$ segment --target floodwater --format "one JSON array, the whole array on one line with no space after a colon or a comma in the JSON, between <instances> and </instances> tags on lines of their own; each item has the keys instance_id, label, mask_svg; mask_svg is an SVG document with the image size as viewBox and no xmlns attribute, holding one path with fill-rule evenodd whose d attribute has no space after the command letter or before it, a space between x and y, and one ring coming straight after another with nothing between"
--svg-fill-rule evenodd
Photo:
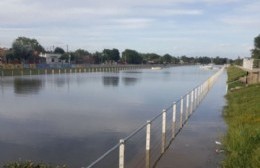
<instances>
[{"instance_id":1,"label":"floodwater","mask_svg":"<svg viewBox=\"0 0 260 168\"><path fill-rule=\"evenodd\" d=\"M216 71L201 70L198 66L183 66L170 68L159 70L135 70L123 71L112 73L86 73L64 74L16 77L6 77L0 78L0 166L7 162L22 160L29 160L40 161L57 165L67 165L71 167L79 167L86 166L118 142L120 138L123 138L138 127L170 105L190 90L204 81Z\"/></svg>"},{"instance_id":2,"label":"floodwater","mask_svg":"<svg viewBox=\"0 0 260 168\"><path fill-rule=\"evenodd\" d=\"M226 73L223 73L216 82L205 98L191 117L180 133L173 142L161 159L156 167L159 168L182 167L189 168L207 168L211 167L214 168L221 167L220 163L224 156L223 152L221 142L226 130L226 126L222 116L223 109L226 103L224 98L226 90Z\"/></svg>"}]
</instances>

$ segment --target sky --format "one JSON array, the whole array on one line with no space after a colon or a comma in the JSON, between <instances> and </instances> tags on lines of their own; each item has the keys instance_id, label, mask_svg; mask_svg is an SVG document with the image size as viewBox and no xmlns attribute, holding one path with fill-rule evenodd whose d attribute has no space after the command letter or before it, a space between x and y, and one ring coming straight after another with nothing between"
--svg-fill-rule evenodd
<instances>
[{"instance_id":1,"label":"sky","mask_svg":"<svg viewBox=\"0 0 260 168\"><path fill-rule=\"evenodd\" d=\"M66 48L67 44L70 51L81 48L92 52L101 51L105 48L116 48L122 51L126 49L133 49L143 53L157 53L162 55L168 53L174 56L179 56L183 55L192 56L208 56L213 57L217 56L230 58L245 57L250 57L250 51L253 47L254 38L260 34L260 0L0 0L0 47L10 47L16 38L21 36L37 39L40 44L48 50L52 48L52 46Z\"/></svg>"}]
</instances>

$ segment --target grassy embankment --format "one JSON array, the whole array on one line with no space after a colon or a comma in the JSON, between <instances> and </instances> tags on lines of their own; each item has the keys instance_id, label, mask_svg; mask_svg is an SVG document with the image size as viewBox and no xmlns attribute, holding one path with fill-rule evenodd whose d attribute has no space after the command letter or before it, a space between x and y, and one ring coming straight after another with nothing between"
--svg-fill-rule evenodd
<instances>
[{"instance_id":1,"label":"grassy embankment","mask_svg":"<svg viewBox=\"0 0 260 168\"><path fill-rule=\"evenodd\" d=\"M226 135L224 139L224 145L226 153L226 158L223 163L223 167L228 168L260 168L260 84L251 85L247 86L237 81L240 77L245 75L247 73L237 68L232 66L228 68L228 73L229 91L226 97L228 102L228 104L224 112L225 120L228 126L228 130ZM231 89L238 86L239 86L239 89ZM231 82L236 81L238 82Z\"/></svg>"}]
</instances>

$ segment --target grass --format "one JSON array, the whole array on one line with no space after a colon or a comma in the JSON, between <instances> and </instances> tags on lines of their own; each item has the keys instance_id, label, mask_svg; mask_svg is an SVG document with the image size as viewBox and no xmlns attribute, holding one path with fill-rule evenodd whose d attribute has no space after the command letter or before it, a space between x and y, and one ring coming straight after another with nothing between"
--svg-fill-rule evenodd
<instances>
[{"instance_id":1,"label":"grass","mask_svg":"<svg viewBox=\"0 0 260 168\"><path fill-rule=\"evenodd\" d=\"M239 78L240 78L247 75L247 72L242 70L243 69L238 68L234 66L230 66L227 70L228 76L228 81L227 81L229 85L229 89L235 88L238 87L243 87L245 84L240 81L239 82Z\"/></svg>"},{"instance_id":2,"label":"grass","mask_svg":"<svg viewBox=\"0 0 260 168\"><path fill-rule=\"evenodd\" d=\"M228 104L224 112L225 120L228 126L228 130L226 135L224 139L224 145L226 152L226 158L223 163L223 167L228 168L260 168L260 84L254 84L256 85L244 86L239 89L229 91L226 97L228 102ZM238 76L242 75L244 72L240 72L235 68L231 66L228 70L228 74L229 82L232 82L232 80L237 80Z\"/></svg>"},{"instance_id":3,"label":"grass","mask_svg":"<svg viewBox=\"0 0 260 168\"><path fill-rule=\"evenodd\" d=\"M54 166L43 163L37 163L30 161L20 161L18 162L14 162L5 164L3 167L4 168L66 168L66 166L65 165L61 166Z\"/></svg>"}]
</instances>

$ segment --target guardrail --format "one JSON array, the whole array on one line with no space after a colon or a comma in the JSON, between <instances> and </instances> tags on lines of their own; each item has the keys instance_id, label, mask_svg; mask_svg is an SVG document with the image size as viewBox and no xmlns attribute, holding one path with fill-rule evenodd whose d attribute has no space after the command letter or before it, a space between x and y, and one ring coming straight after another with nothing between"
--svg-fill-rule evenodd
<instances>
[{"instance_id":1,"label":"guardrail","mask_svg":"<svg viewBox=\"0 0 260 168\"><path fill-rule=\"evenodd\" d=\"M219 70L219 71L209 78L204 82L191 90L186 94L167 108L162 110L163 111L150 120L149 120L129 135L123 139L120 139L119 142L87 167L88 168L103 168L107 167L111 168L116 167L123 168L127 167L132 168L141 168L145 167L146 168L155 167L157 163L163 154L170 145L171 143L181 130L188 120L210 89L215 82L219 75L224 71L224 67Z\"/></svg>"}]
</instances>

